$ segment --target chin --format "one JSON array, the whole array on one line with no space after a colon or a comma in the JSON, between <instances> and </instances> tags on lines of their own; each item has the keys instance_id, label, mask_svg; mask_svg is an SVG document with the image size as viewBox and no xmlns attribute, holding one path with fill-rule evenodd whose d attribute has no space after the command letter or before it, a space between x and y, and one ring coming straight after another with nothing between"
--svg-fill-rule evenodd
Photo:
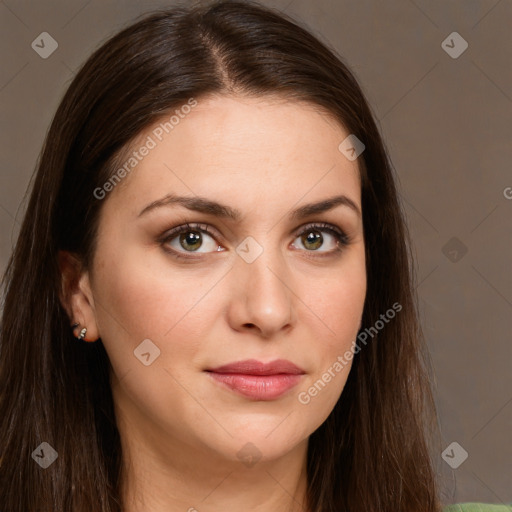
<instances>
[{"instance_id":1,"label":"chin","mask_svg":"<svg viewBox=\"0 0 512 512\"><path fill-rule=\"evenodd\" d=\"M222 451L224 457L232 461L249 461L247 465L254 461L264 462L279 459L293 450L303 442L307 442L309 433L288 427L284 424L289 420L281 418L277 419L274 417L271 422L267 421L262 423L254 422L249 426L240 426L233 422L232 424L233 438L224 434L221 445L216 447ZM293 414L289 416L291 420Z\"/></svg>"}]
</instances>

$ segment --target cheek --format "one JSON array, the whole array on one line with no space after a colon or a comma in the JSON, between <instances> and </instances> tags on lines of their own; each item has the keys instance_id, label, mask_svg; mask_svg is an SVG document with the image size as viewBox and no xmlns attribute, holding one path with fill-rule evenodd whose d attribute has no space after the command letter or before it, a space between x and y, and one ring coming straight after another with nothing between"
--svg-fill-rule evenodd
<instances>
[{"instance_id":1,"label":"cheek","mask_svg":"<svg viewBox=\"0 0 512 512\"><path fill-rule=\"evenodd\" d=\"M309 291L307 295L308 299L305 303L322 321L323 331L325 335L325 347L327 352L337 351L338 352L351 343L355 338L359 329L363 311L366 294L366 274L363 258L363 262L357 262L353 265L347 266L342 272L336 273L318 283L313 292Z\"/></svg>"},{"instance_id":2,"label":"cheek","mask_svg":"<svg viewBox=\"0 0 512 512\"><path fill-rule=\"evenodd\" d=\"M131 396L130 402L138 404L146 416L156 421L155 411L165 411L174 410L174 414L183 415L189 401L187 397L183 401L183 389L179 383L188 382L191 368L198 367L201 351L201 334L211 320L205 313L204 304L208 301L198 301L212 285L207 282L199 286L192 286L189 279L180 279L176 272L171 275L151 270L125 257L114 265L105 268L96 281L102 283L95 292L100 303L108 306L108 310L100 306L96 312L101 336L119 386L114 380L115 392ZM124 399L119 400L126 407L130 407ZM145 362L143 354L150 353ZM166 423L173 423L168 417Z\"/></svg>"},{"instance_id":3,"label":"cheek","mask_svg":"<svg viewBox=\"0 0 512 512\"><path fill-rule=\"evenodd\" d=\"M140 263L145 260L134 253L132 258L128 252L113 265L103 266L96 280L98 284L95 291L99 303L100 329L102 334L106 334L113 323L122 324L122 328L133 338L152 337L162 338L191 310L208 289L208 280L193 279L185 274L171 271L169 267L162 266L151 266ZM100 307L107 304L108 309Z\"/></svg>"},{"instance_id":4,"label":"cheek","mask_svg":"<svg viewBox=\"0 0 512 512\"><path fill-rule=\"evenodd\" d=\"M180 370L180 360L194 364L196 354L200 352L200 343L208 326L212 325L215 312L208 293L219 277L210 273L201 277L192 272L188 273L173 271L170 266L158 264L140 264L145 261L140 254L131 256L128 250L111 265L99 265L95 280L96 315L101 337L117 374L121 375L134 368L139 368L140 364L134 357L134 353L144 340L149 339L155 345L158 356L154 365Z\"/></svg>"},{"instance_id":5,"label":"cheek","mask_svg":"<svg viewBox=\"0 0 512 512\"><path fill-rule=\"evenodd\" d=\"M348 259L342 270L321 281L321 286L316 287L314 293L309 293L307 304L322 322L315 321L321 327L321 332L317 339L322 342L315 344L315 353L310 355L314 362L315 371L299 391L298 400L305 412L322 421L330 414L342 392L351 369L353 360L352 347L360 327L366 294L366 273L363 255L353 253L354 258Z\"/></svg>"},{"instance_id":6,"label":"cheek","mask_svg":"<svg viewBox=\"0 0 512 512\"><path fill-rule=\"evenodd\" d=\"M133 265L125 259L105 268L103 273L98 278L99 285L95 293L98 298L99 308L97 308L99 326L102 337L108 337L113 328L117 331L121 329L132 339L155 336L160 336L165 329L169 329L170 320L165 313L170 310L178 313L180 309L180 302L176 293L170 293L170 283L163 279L158 279L141 266Z\"/></svg>"}]
</instances>

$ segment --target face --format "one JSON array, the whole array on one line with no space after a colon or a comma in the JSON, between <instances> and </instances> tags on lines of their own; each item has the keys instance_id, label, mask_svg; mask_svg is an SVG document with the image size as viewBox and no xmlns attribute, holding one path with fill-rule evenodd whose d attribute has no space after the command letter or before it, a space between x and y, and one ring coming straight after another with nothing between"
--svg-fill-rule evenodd
<instances>
[{"instance_id":1,"label":"face","mask_svg":"<svg viewBox=\"0 0 512 512\"><path fill-rule=\"evenodd\" d=\"M130 151L138 151L120 184L105 187L94 263L82 282L87 301L78 308L92 338L100 335L112 365L112 385L117 415L133 435L140 435L159 452L167 449L204 451L234 462L252 450L256 457L271 461L305 442L329 415L343 390L352 361L339 359L351 349L360 325L366 291L365 255L361 211L361 193L357 161L349 161L337 147L350 133L308 104L265 98L209 97L184 110L167 134L159 122L142 134ZM331 204L321 202L337 197ZM303 208L318 203L318 208Z\"/></svg>"}]
</instances>

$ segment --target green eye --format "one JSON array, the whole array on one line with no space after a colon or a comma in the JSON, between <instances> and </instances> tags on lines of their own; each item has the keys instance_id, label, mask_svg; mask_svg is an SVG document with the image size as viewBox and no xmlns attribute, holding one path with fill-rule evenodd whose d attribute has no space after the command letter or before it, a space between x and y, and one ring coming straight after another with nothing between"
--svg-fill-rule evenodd
<instances>
[{"instance_id":1,"label":"green eye","mask_svg":"<svg viewBox=\"0 0 512 512\"><path fill-rule=\"evenodd\" d=\"M349 238L344 232L335 226L323 223L321 224L313 224L309 225L297 234L297 238L300 238L301 244L310 252L317 252L325 254L328 254L339 251L349 243ZM328 233L327 241L331 236L334 240L330 243L334 246L330 250L320 251L319 250L325 243L326 238L321 233Z\"/></svg>"},{"instance_id":2,"label":"green eye","mask_svg":"<svg viewBox=\"0 0 512 512\"><path fill-rule=\"evenodd\" d=\"M187 224L172 229L164 234L159 241L167 252L177 258L198 258L192 253L204 254L226 250L215 240L221 236L210 230L210 226L206 224ZM329 256L340 252L350 241L348 236L338 227L327 223L313 224L300 228L295 234L295 238L293 246L297 249L303 249L308 253L315 253L319 256ZM322 249L327 245L327 249ZM187 253L192 255L187 257Z\"/></svg>"}]
</instances>

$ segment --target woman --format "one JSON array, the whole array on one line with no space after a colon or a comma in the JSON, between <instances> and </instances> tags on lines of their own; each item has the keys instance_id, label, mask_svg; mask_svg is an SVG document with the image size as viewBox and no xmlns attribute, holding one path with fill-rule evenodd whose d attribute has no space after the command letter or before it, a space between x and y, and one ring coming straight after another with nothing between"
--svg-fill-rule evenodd
<instances>
[{"instance_id":1,"label":"woman","mask_svg":"<svg viewBox=\"0 0 512 512\"><path fill-rule=\"evenodd\" d=\"M436 422L425 354L415 305L408 239L388 157L365 98L351 72L326 46L285 17L252 3L220 2L208 6L167 10L149 15L110 39L90 57L71 84L55 115L41 156L22 229L6 273L1 340L1 430L0 502L4 511L205 511L238 509L263 511L437 511L441 509L431 460Z\"/></svg>"}]
</instances>

